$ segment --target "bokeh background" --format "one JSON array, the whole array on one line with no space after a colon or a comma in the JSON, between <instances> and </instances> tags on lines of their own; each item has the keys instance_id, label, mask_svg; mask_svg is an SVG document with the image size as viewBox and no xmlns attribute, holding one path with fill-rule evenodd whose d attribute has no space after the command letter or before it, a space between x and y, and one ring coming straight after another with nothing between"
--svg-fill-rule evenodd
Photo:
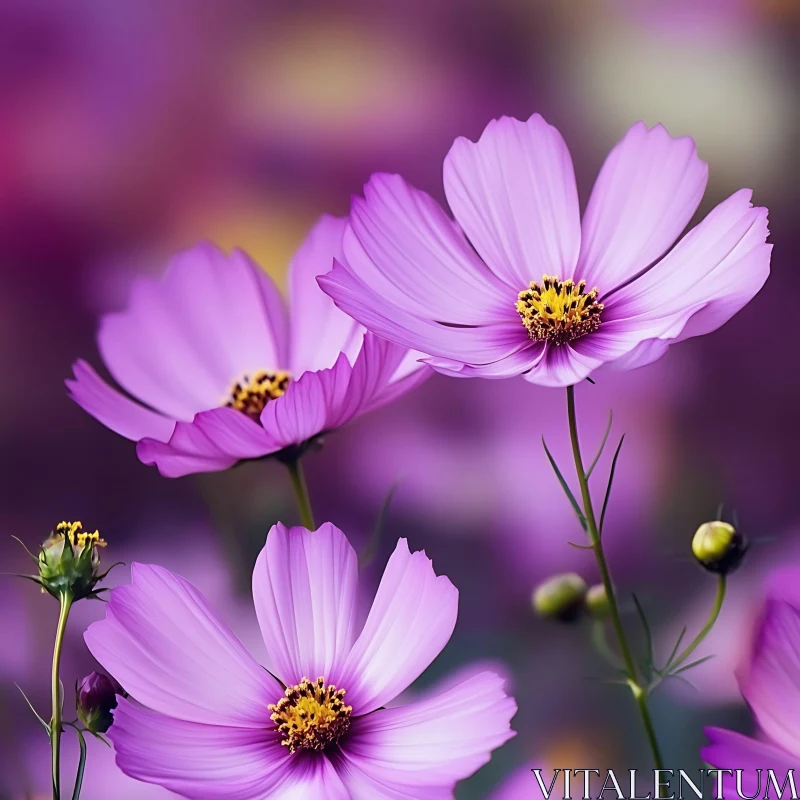
<instances>
[{"instance_id":1,"label":"bokeh background","mask_svg":"<svg viewBox=\"0 0 800 800\"><path fill-rule=\"evenodd\" d=\"M689 676L696 688L664 685L652 700L669 767L698 768L703 723L751 729L732 676L759 608L761 584L771 565L800 555L797 444L800 431L796 278L800 253L797 78L800 5L794 0L428 0L270 1L158 0L5 0L0 6L0 330L0 524L3 573L30 569L13 533L34 549L59 519L81 519L108 539L107 559L161 563L196 582L256 653L259 645L248 589L250 569L270 523L296 519L286 474L273 462L247 465L227 473L168 480L138 462L132 444L107 431L67 399L62 382L79 355L100 366L93 337L99 314L123 306L132 276L162 271L168 254L201 238L244 247L280 282L290 255L320 212L343 214L372 171L396 171L442 200L441 162L455 136L475 138L493 116L542 114L562 131L572 151L584 203L605 153L634 121L663 122L674 135L693 135L712 172L700 214L743 185L772 213L773 275L755 301L718 333L676 346L657 364L628 374L602 373L577 391L586 446L599 441L612 407L615 433L627 433L606 531L613 568L625 597L636 591L653 619L663 659L683 624L699 626L715 586L687 557L692 532L724 501L757 544L732 586L731 600L706 651L718 655ZM519 765L649 767L645 746L626 690L596 681L607 674L582 627L563 628L535 620L529 607L532 586L556 570L573 569L596 581L591 555L566 545L581 534L538 445L542 433L567 467L563 394L517 382L456 381L436 376L415 393L329 437L322 451L305 460L317 518L334 520L358 545L367 542L389 487L397 486L377 557L363 579L368 595L399 535L426 551L461 590L460 620L450 645L420 683L429 683L474 660L503 661L519 703L518 736L458 792L460 798L483 798ZM47 740L14 686L18 683L47 717L49 667L57 604L25 581L0 579L0 798L47 797ZM116 774L111 751L91 741L86 800L170 796ZM62 671L70 705L72 684L94 667L80 634L103 610L100 603L81 603L74 614ZM65 770L69 775L76 750L68 744Z\"/></svg>"}]
</instances>

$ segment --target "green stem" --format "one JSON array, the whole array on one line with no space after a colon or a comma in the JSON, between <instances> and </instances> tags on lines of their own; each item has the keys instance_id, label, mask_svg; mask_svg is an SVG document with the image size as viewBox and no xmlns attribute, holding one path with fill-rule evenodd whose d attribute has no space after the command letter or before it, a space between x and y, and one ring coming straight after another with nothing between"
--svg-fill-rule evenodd
<instances>
[{"instance_id":1,"label":"green stem","mask_svg":"<svg viewBox=\"0 0 800 800\"><path fill-rule=\"evenodd\" d=\"M73 599L71 591L65 591L60 594L60 612L54 647L52 666L51 687L52 714L51 721L52 782L53 794L53 800L60 800L61 783L60 778L60 745L62 729L62 707L61 686L59 676L62 647L68 618Z\"/></svg>"},{"instance_id":2,"label":"green stem","mask_svg":"<svg viewBox=\"0 0 800 800\"><path fill-rule=\"evenodd\" d=\"M702 642L714 626L720 614L724 601L726 593L726 575L720 575L718 581L717 592L714 604L708 620L706 624L700 632L678 657L672 661L669 668L671 672L685 662L692 654Z\"/></svg>"},{"instance_id":3,"label":"green stem","mask_svg":"<svg viewBox=\"0 0 800 800\"><path fill-rule=\"evenodd\" d=\"M647 701L647 690L640 685L636 665L623 626L614 588L599 532L581 452L578 434L575 404L574 387L570 385L567 389L568 421L573 455L583 503L588 535L594 552L609 605L611 622L617 638L628 683L637 704L656 768L663 769L663 759L655 732Z\"/></svg>"},{"instance_id":4,"label":"green stem","mask_svg":"<svg viewBox=\"0 0 800 800\"><path fill-rule=\"evenodd\" d=\"M316 529L308 490L303 469L299 458L285 462L286 463L291 479L296 498L298 508L303 526L310 530Z\"/></svg>"},{"instance_id":5,"label":"green stem","mask_svg":"<svg viewBox=\"0 0 800 800\"><path fill-rule=\"evenodd\" d=\"M72 796L72 800L79 800L83 781L87 756L87 750L86 741L82 730L74 723L66 723L75 729L79 739L79 744L80 750L78 767Z\"/></svg>"}]
</instances>

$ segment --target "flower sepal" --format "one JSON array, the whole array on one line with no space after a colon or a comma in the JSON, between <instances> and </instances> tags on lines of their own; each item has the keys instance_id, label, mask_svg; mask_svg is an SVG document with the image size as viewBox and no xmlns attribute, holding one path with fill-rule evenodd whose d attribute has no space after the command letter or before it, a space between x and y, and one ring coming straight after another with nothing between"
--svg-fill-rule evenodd
<instances>
[{"instance_id":1,"label":"flower sepal","mask_svg":"<svg viewBox=\"0 0 800 800\"><path fill-rule=\"evenodd\" d=\"M101 538L98 531L88 532L83 530L81 522L61 522L42 544L38 556L34 556L28 551L37 564L38 576L22 576L32 580L58 600L67 595L74 601L82 599L96 597L105 590L95 588L120 561L104 572L99 572L100 562L99 548L106 546L106 542Z\"/></svg>"}]
</instances>

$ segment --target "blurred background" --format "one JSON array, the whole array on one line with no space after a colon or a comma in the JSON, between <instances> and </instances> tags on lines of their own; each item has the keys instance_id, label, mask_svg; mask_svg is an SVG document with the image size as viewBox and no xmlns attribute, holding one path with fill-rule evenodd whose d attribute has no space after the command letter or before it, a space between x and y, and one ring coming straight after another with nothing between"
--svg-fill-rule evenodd
<instances>
[{"instance_id":1,"label":"blurred background","mask_svg":"<svg viewBox=\"0 0 800 800\"><path fill-rule=\"evenodd\" d=\"M491 117L539 112L562 131L573 154L583 203L606 152L634 121L663 122L673 135L692 135L710 166L710 184L698 217L741 186L754 188L756 204L769 206L774 250L772 276L758 298L718 333L676 346L658 363L630 374L601 373L577 391L585 447L597 445L613 407L615 434L627 433L606 528L610 559L624 597L636 590L656 626L662 661L684 624L700 627L715 584L688 559L691 534L725 502L757 545L731 585L731 600L707 649L718 655L688 676L696 688L664 685L652 703L669 766L697 769L704 723L751 730L732 672L744 652L769 566L800 555L796 451L800 426L793 281L800 252L797 83L800 6L795 0L469 0L229 1L129 0L3 0L0 11L0 349L4 376L0 384L0 553L6 574L31 568L12 533L34 549L60 519L80 519L109 542L105 559L158 562L194 581L257 654L260 646L249 594L249 572L270 524L296 520L289 484L280 464L257 462L226 473L167 480L138 462L132 445L101 426L68 400L62 383L79 355L100 366L93 335L101 313L122 307L133 275L162 272L169 254L202 238L245 249L279 282L294 249L320 212L347 214L350 198L374 171L396 171L442 200L441 162L456 135L477 138ZM579 768L651 766L626 690L597 683L607 673L582 626L563 628L534 619L529 602L535 583L565 568L597 580L591 555L566 545L581 533L538 444L542 433L567 468L564 395L520 382L457 381L436 376L414 393L334 434L305 462L317 518L339 524L357 545L367 542L389 487L397 485L377 557L363 579L368 598L399 535L425 551L460 590L460 618L450 645L421 681L425 685L477 659L504 663L521 708L513 724L520 734L459 790L458 798L483 798L524 762ZM48 678L57 604L26 581L0 577L3 647L0 653L0 798L48 797L47 738L23 702L15 682L48 717ZM111 752L94 740L90 745L86 800L171 796L117 774ZM81 633L104 609L86 601L74 610L62 673L70 706L74 681L95 668ZM67 734L66 775L77 756ZM125 566L113 572L114 583L129 580ZM608 472L611 447L598 469Z\"/></svg>"}]
</instances>

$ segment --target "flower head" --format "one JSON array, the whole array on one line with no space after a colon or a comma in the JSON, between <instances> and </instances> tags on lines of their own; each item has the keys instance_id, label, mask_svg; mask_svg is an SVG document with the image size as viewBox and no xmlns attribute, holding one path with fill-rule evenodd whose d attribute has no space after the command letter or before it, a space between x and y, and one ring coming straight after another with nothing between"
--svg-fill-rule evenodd
<instances>
[{"instance_id":1,"label":"flower head","mask_svg":"<svg viewBox=\"0 0 800 800\"><path fill-rule=\"evenodd\" d=\"M137 703L120 699L110 731L120 768L129 775L193 798L259 799L267 796L344 798L451 797L455 783L488 762L491 751L513 736L509 723L517 706L504 692L502 678L490 671L477 671L404 706L386 707L428 667L450 638L457 616L457 592L446 577L437 577L423 552L411 553L402 539L389 561L363 629L356 625L357 557L341 531L328 523L315 532L277 525L270 531L253 573L254 602L267 653L267 671L257 663L191 584L161 567L133 564L131 584L112 591L105 620L91 625L84 638L93 654L128 690Z\"/></svg>"},{"instance_id":2,"label":"flower head","mask_svg":"<svg viewBox=\"0 0 800 800\"><path fill-rule=\"evenodd\" d=\"M728 574L736 570L741 564L748 548L747 540L729 523L717 520L702 524L695 533L692 542L692 551L697 561L708 571L721 574Z\"/></svg>"},{"instance_id":3,"label":"flower head","mask_svg":"<svg viewBox=\"0 0 800 800\"><path fill-rule=\"evenodd\" d=\"M100 559L98 548L105 547L106 543L100 536L98 531L90 532L84 531L80 521L72 522L63 521L59 523L49 537L41 546L38 558L39 582L43 589L58 599L65 592L70 593L75 601L96 595L95 587L103 577L99 572Z\"/></svg>"},{"instance_id":4,"label":"flower head","mask_svg":"<svg viewBox=\"0 0 800 800\"><path fill-rule=\"evenodd\" d=\"M258 458L303 447L317 436L340 426L360 414L385 404L423 380L427 371L406 349L375 337L334 306L318 287L314 278L329 269L334 257L342 259L341 240L346 220L323 216L293 259L289 274L290 314L274 283L240 250L227 255L208 243L175 256L161 281L139 279L134 285L127 310L104 317L97 337L104 362L121 387L140 400L141 405L107 385L85 361L78 361L67 385L73 400L113 431L137 442L137 453L144 463L155 464L166 477L226 469L242 459Z\"/></svg>"},{"instance_id":5,"label":"flower head","mask_svg":"<svg viewBox=\"0 0 800 800\"><path fill-rule=\"evenodd\" d=\"M562 621L575 621L582 611L588 588L586 581L576 573L567 573L553 576L541 583L535 590L532 597L532 604L535 612L542 617L556 619Z\"/></svg>"},{"instance_id":6,"label":"flower head","mask_svg":"<svg viewBox=\"0 0 800 800\"><path fill-rule=\"evenodd\" d=\"M112 711L117 705L117 695L126 696L124 691L117 681L107 675L93 671L76 686L76 705L78 717L87 729L94 733L105 733L110 727L113 721Z\"/></svg>"},{"instance_id":7,"label":"flower head","mask_svg":"<svg viewBox=\"0 0 800 800\"><path fill-rule=\"evenodd\" d=\"M795 768L800 760L800 666L797 656L800 644L800 568L790 567L777 570L771 575L765 606L748 662L737 675L741 692L754 714L762 734L757 740L731 731L715 728L705 729L710 742L701 752L702 759L718 769L743 769L742 792L751 796L758 794L757 783L762 778L755 770L764 770L764 782L759 787L766 790L766 770L774 769L780 783L786 778L788 769Z\"/></svg>"},{"instance_id":8,"label":"flower head","mask_svg":"<svg viewBox=\"0 0 800 800\"><path fill-rule=\"evenodd\" d=\"M607 362L628 368L651 363L676 341L712 331L729 319L755 295L768 276L771 246L767 244L767 210L750 204L751 191L742 189L715 208L697 227L675 243L700 204L709 174L691 138L672 138L662 126L634 125L606 159L581 220L572 160L560 133L535 114L526 122L504 117L490 123L477 143L459 137L444 162L444 189L456 223L430 198L395 175L375 174L353 204L343 247L345 259L319 282L337 305L379 335L428 354L427 362L445 374L498 378L522 375L531 382L551 386L573 385Z\"/></svg>"}]
</instances>

